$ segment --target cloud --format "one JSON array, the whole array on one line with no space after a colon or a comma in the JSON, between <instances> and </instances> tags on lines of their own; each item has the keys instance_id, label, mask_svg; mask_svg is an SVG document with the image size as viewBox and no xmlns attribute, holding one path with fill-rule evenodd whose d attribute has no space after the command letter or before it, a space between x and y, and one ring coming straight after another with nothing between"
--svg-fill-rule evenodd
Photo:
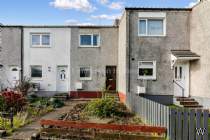
<instances>
[{"instance_id":1,"label":"cloud","mask_svg":"<svg viewBox=\"0 0 210 140\"><path fill-rule=\"evenodd\" d=\"M73 19L69 19L65 21L65 24L68 25L78 25L82 26L89 25L95 25L93 23L87 22L80 22L77 20Z\"/></svg>"},{"instance_id":2,"label":"cloud","mask_svg":"<svg viewBox=\"0 0 210 140\"><path fill-rule=\"evenodd\" d=\"M197 4L199 2L197 1L195 2L190 2L188 6L185 8L191 8Z\"/></svg>"},{"instance_id":3,"label":"cloud","mask_svg":"<svg viewBox=\"0 0 210 140\"><path fill-rule=\"evenodd\" d=\"M119 19L121 15L122 14L118 14L112 15L103 14L101 15L91 15L91 18L96 19L101 19L110 20Z\"/></svg>"},{"instance_id":4,"label":"cloud","mask_svg":"<svg viewBox=\"0 0 210 140\"><path fill-rule=\"evenodd\" d=\"M54 8L63 9L74 9L80 11L87 12L91 12L95 10L96 8L88 1L90 0L55 0L52 2L50 2L50 5L56 7Z\"/></svg>"},{"instance_id":5,"label":"cloud","mask_svg":"<svg viewBox=\"0 0 210 140\"><path fill-rule=\"evenodd\" d=\"M124 7L122 2L113 2L108 6L110 9L114 9L118 10L123 8Z\"/></svg>"},{"instance_id":6,"label":"cloud","mask_svg":"<svg viewBox=\"0 0 210 140\"><path fill-rule=\"evenodd\" d=\"M109 1L110 0L99 0L101 4L107 4Z\"/></svg>"}]
</instances>

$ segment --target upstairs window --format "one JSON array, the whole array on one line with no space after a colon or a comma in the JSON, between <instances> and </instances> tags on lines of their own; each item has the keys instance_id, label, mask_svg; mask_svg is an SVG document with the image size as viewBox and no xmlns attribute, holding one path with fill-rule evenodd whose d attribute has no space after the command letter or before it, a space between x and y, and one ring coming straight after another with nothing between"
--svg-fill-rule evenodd
<instances>
[{"instance_id":1,"label":"upstairs window","mask_svg":"<svg viewBox=\"0 0 210 140\"><path fill-rule=\"evenodd\" d=\"M139 36L164 36L165 34L164 32L165 28L164 30L165 26L164 19L139 19L138 28L139 31L138 32Z\"/></svg>"},{"instance_id":2,"label":"upstairs window","mask_svg":"<svg viewBox=\"0 0 210 140\"><path fill-rule=\"evenodd\" d=\"M50 45L50 34L31 34L31 41L32 47L49 47Z\"/></svg>"},{"instance_id":3,"label":"upstairs window","mask_svg":"<svg viewBox=\"0 0 210 140\"><path fill-rule=\"evenodd\" d=\"M155 80L156 78L156 61L139 61L138 66L138 78L140 79L144 79Z\"/></svg>"},{"instance_id":4,"label":"upstairs window","mask_svg":"<svg viewBox=\"0 0 210 140\"><path fill-rule=\"evenodd\" d=\"M92 34L90 35L80 35L80 47L99 47L100 43L100 38L98 34Z\"/></svg>"}]
</instances>

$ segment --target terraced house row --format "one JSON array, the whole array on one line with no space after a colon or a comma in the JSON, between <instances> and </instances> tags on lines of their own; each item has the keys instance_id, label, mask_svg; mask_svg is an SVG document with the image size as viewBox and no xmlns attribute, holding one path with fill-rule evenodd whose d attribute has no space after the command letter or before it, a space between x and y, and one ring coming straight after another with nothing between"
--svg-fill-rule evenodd
<instances>
[{"instance_id":1,"label":"terraced house row","mask_svg":"<svg viewBox=\"0 0 210 140\"><path fill-rule=\"evenodd\" d=\"M109 88L109 90L117 91L121 101L126 103L131 109L135 107L135 102L136 96L144 96L153 100L166 104L173 102L173 97L190 97L195 98L203 107L210 108L210 38L210 1L204 0L192 8L125 8L123 13L121 19L112 26L14 26L5 25L1 27L0 69L1 88L14 87L17 81L25 76L31 78L32 82L36 84L38 90L44 94L54 95L54 93L67 92L72 96L87 97L96 97L104 87Z\"/></svg>"}]
</instances>

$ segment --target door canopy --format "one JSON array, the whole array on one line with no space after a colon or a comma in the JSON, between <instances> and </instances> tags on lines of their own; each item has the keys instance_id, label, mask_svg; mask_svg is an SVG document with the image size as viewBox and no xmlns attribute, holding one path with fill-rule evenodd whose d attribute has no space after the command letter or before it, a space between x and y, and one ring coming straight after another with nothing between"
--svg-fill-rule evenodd
<instances>
[{"instance_id":1,"label":"door canopy","mask_svg":"<svg viewBox=\"0 0 210 140\"><path fill-rule=\"evenodd\" d=\"M189 61L196 60L200 59L200 56L195 53L194 53L189 50L171 50L171 67L173 70L173 67L177 62L182 61Z\"/></svg>"}]
</instances>

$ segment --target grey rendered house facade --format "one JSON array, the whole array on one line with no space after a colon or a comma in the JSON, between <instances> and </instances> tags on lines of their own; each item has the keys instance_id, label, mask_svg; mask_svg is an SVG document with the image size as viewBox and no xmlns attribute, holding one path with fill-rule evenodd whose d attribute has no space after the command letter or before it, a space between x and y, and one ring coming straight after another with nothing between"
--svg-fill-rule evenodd
<instances>
[{"instance_id":1,"label":"grey rendered house facade","mask_svg":"<svg viewBox=\"0 0 210 140\"><path fill-rule=\"evenodd\" d=\"M142 91L138 91L138 88L142 88L145 87L145 91L146 95L150 95L154 98L167 98L167 96L174 95L174 85L173 81L174 77L174 71L171 67L171 50L190 50L190 21L190 17L191 9L168 9L160 8L162 9L154 8L126 8L119 27L119 38L123 37L125 42L121 44L119 42L119 49L124 48L119 53L118 59L119 75L123 75L127 79L125 83L119 82L121 88L118 88L121 97L131 106L135 105L135 100L137 95L141 94ZM148 72L148 74L142 74L144 70ZM121 32L124 32L124 37L123 36ZM157 26L154 24L159 24Z\"/></svg>"},{"instance_id":2,"label":"grey rendered house facade","mask_svg":"<svg viewBox=\"0 0 210 140\"><path fill-rule=\"evenodd\" d=\"M201 2L192 8L125 8L118 25L108 26L9 26L5 26L9 32L3 34L3 47L7 47L8 51L3 55L0 56L0 64L3 65L22 67L23 72L22 76L24 75L32 78L34 83L40 84L40 91L47 92L69 92L71 97L99 97L102 89L107 88L118 92L121 101L125 103L131 108L135 108L135 100L140 95L167 104L173 103L173 96L178 97L187 97L191 96L197 99L204 107L209 107L210 96L209 75L210 70L208 62L209 54L208 52L210 31L209 18L210 2L206 0ZM4 59L9 55L15 51L15 58ZM16 48L11 50L10 46L16 46ZM203 14L208 18L203 18Z\"/></svg>"},{"instance_id":3,"label":"grey rendered house facade","mask_svg":"<svg viewBox=\"0 0 210 140\"><path fill-rule=\"evenodd\" d=\"M119 50L123 50L118 52L118 64L120 79L125 78L127 82L118 82L119 97L132 109L137 108L135 100L137 99L139 95L166 104L174 103L172 97L193 97L205 108L210 108L209 82L208 78L210 69L209 68L208 60L209 54L208 50L209 44L209 17L210 1L206 0L207 1L202 1L192 8L188 9L186 8L182 9L178 8L126 8L119 25L119 39L123 39L124 42L119 42Z\"/></svg>"},{"instance_id":4,"label":"grey rendered house facade","mask_svg":"<svg viewBox=\"0 0 210 140\"><path fill-rule=\"evenodd\" d=\"M71 29L71 46L70 50L71 54L71 87L70 96L75 97L75 96L84 97L91 97L98 96L103 89L107 88L110 83L112 86L110 90L117 90L116 84L117 80L116 77L118 49L118 30L117 26L87 26L85 27L75 27Z\"/></svg>"},{"instance_id":5,"label":"grey rendered house facade","mask_svg":"<svg viewBox=\"0 0 210 140\"><path fill-rule=\"evenodd\" d=\"M22 28L19 26L13 26L7 27L1 26L0 33L0 90L9 87L14 87L17 82L21 79L22 71Z\"/></svg>"}]
</instances>

